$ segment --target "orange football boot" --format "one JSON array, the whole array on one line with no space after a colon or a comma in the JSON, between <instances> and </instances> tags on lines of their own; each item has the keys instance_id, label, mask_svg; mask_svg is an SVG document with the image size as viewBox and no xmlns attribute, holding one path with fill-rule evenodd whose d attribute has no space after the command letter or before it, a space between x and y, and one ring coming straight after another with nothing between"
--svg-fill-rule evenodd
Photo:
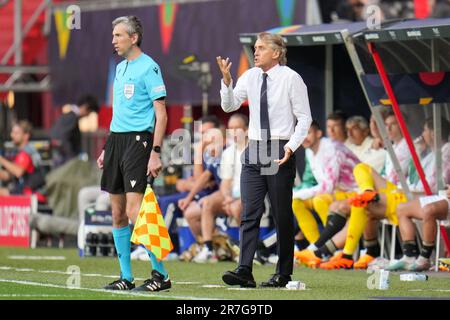
<instances>
[{"instance_id":1,"label":"orange football boot","mask_svg":"<svg viewBox=\"0 0 450 320\"><path fill-rule=\"evenodd\" d=\"M299 251L294 253L295 258L300 262L311 268L316 268L320 265L321 261L321 258L317 257L312 250L305 249L301 251Z\"/></svg>"},{"instance_id":2,"label":"orange football boot","mask_svg":"<svg viewBox=\"0 0 450 320\"><path fill-rule=\"evenodd\" d=\"M350 205L357 207L366 208L369 203L374 202L378 202L379 200L379 196L377 192L371 190L367 190L363 192L363 193L355 195L347 200Z\"/></svg>"},{"instance_id":3,"label":"orange football boot","mask_svg":"<svg viewBox=\"0 0 450 320\"><path fill-rule=\"evenodd\" d=\"M367 254L364 254L359 258L357 262L354 263L353 268L356 269L367 269L369 263L375 259L375 258Z\"/></svg>"},{"instance_id":4,"label":"orange football boot","mask_svg":"<svg viewBox=\"0 0 450 320\"><path fill-rule=\"evenodd\" d=\"M339 253L341 254L337 255L325 263L321 263L319 267L322 269L326 270L339 269L352 269L354 263L352 259L348 259L343 257L343 253Z\"/></svg>"}]
</instances>

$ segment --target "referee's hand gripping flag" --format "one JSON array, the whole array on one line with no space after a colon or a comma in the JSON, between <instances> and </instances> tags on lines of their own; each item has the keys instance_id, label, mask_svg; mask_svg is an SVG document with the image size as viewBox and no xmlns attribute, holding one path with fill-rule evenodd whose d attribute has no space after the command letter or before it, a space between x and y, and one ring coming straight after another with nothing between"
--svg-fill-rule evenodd
<instances>
[{"instance_id":1,"label":"referee's hand gripping flag","mask_svg":"<svg viewBox=\"0 0 450 320\"><path fill-rule=\"evenodd\" d=\"M160 261L170 253L173 249L173 245L167 228L159 206L157 202L156 197L152 188L154 177L150 174L147 179L147 186L137 219L134 228L131 239L131 242L143 245L153 253L159 261Z\"/></svg>"}]
</instances>

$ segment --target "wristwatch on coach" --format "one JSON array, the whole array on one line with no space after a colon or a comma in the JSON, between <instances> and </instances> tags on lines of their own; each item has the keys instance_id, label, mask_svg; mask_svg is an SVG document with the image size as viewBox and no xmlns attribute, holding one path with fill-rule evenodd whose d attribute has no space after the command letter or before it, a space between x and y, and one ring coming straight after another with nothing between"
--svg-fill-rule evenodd
<instances>
[{"instance_id":1,"label":"wristwatch on coach","mask_svg":"<svg viewBox=\"0 0 450 320\"><path fill-rule=\"evenodd\" d=\"M157 153L161 153L161 147L159 146L153 146L152 150Z\"/></svg>"}]
</instances>

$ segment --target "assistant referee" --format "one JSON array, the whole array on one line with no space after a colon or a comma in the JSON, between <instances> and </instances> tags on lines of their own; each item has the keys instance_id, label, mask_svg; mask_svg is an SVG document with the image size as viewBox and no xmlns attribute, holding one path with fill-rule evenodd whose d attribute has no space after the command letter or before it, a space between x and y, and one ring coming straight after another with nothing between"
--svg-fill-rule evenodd
<instances>
[{"instance_id":1,"label":"assistant referee","mask_svg":"<svg viewBox=\"0 0 450 320\"><path fill-rule=\"evenodd\" d=\"M113 115L110 127L110 134L103 150L97 161L99 168L103 170L101 189L110 193L113 223L113 235L120 265L121 274L119 279L104 287L109 290L124 290L157 291L169 289L171 285L168 274L163 265L162 261L158 262L154 254L147 250L152 264L151 277L140 286L136 288L131 268L130 249L131 230L129 224L129 219L135 224L146 187L147 175L157 176L162 168L160 156L161 146L167 123L167 116L165 104L166 91L160 68L154 60L143 52L140 47L143 36L143 29L140 20L134 16L123 16L112 21L113 33L112 43L116 53L125 59L116 66L113 93Z\"/></svg>"}]
</instances>

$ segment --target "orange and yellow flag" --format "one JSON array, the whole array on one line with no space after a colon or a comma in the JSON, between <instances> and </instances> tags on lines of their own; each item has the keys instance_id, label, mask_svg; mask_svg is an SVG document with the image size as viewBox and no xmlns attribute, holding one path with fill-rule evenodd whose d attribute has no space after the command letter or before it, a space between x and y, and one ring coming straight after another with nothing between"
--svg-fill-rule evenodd
<instances>
[{"instance_id":1,"label":"orange and yellow flag","mask_svg":"<svg viewBox=\"0 0 450 320\"><path fill-rule=\"evenodd\" d=\"M148 184L144 195L138 217L135 224L131 239L131 242L143 245L154 254L159 262L173 250L173 245L170 238L169 233L153 190L150 184Z\"/></svg>"}]
</instances>

